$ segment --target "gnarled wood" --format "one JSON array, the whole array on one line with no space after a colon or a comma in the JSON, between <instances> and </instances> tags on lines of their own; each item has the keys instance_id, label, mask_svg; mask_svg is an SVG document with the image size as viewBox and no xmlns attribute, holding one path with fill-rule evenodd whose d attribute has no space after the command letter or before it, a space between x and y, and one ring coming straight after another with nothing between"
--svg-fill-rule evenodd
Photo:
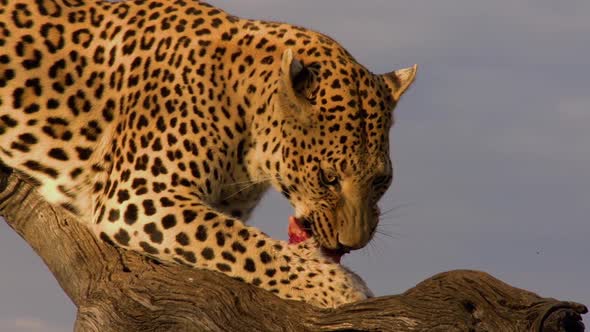
<instances>
[{"instance_id":1,"label":"gnarled wood","mask_svg":"<svg viewBox=\"0 0 590 332\"><path fill-rule=\"evenodd\" d=\"M181 266L161 264L132 252L114 248L96 239L87 229L64 212L43 202L30 185L17 176L6 171L0 173L0 214L31 246L44 260L62 287L78 308L76 331L365 331L584 331L580 316L588 311L582 304L540 297L530 292L512 287L482 272L462 270L442 273L429 278L403 294L376 298L331 310L323 310L298 302L283 300L259 288L234 280L219 273L193 269Z\"/></svg>"}]
</instances>

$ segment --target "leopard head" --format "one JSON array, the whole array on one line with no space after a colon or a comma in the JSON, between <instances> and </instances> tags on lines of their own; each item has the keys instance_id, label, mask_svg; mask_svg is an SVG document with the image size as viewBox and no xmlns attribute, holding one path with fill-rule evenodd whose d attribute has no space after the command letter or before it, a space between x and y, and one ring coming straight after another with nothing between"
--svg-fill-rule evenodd
<instances>
[{"instance_id":1,"label":"leopard head","mask_svg":"<svg viewBox=\"0 0 590 332\"><path fill-rule=\"evenodd\" d=\"M273 106L273 112L280 134L272 163L267 163L274 187L284 194L290 201L295 210L296 217L324 249L344 252L364 247L371 239L376 229L380 214L378 202L393 180L393 168L389 152L389 132L394 122L393 111L400 97L412 83L416 75L417 65L377 76L349 57L340 56L335 59L298 59L289 48L283 53Z\"/></svg>"}]
</instances>

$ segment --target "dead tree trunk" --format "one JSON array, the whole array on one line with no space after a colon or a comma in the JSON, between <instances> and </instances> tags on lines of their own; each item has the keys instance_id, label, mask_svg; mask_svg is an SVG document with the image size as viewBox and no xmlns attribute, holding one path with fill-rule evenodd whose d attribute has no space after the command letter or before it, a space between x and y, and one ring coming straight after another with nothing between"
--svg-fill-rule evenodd
<instances>
[{"instance_id":1,"label":"dead tree trunk","mask_svg":"<svg viewBox=\"0 0 590 332\"><path fill-rule=\"evenodd\" d=\"M18 176L5 169L0 175L0 214L14 230L18 232L42 258L78 309L75 331L365 331L584 331L581 315L587 312L586 307L580 304L541 297L530 292L512 287L482 272L461 270L442 273L429 278L403 294L377 298L331 310L321 310L299 302L282 300L259 288L234 280L219 273L159 263L132 252L112 247L98 240L82 225L60 210L42 201L31 186Z\"/></svg>"}]
</instances>

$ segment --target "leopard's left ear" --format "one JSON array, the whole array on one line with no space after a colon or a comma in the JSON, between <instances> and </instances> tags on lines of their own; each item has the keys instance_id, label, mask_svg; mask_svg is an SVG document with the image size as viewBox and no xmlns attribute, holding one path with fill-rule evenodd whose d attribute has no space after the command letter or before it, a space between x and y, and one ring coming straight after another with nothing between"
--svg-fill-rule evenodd
<instances>
[{"instance_id":1,"label":"leopard's left ear","mask_svg":"<svg viewBox=\"0 0 590 332\"><path fill-rule=\"evenodd\" d=\"M394 71L381 75L386 83L394 99L394 100L398 101L401 96L410 86L413 82L417 73L418 65L416 64L411 67L406 68Z\"/></svg>"},{"instance_id":2,"label":"leopard's left ear","mask_svg":"<svg viewBox=\"0 0 590 332\"><path fill-rule=\"evenodd\" d=\"M280 111L285 118L289 118L301 123L305 123L309 121L308 110L311 106L308 99L314 86L314 77L311 71L299 60L295 58L291 49L287 49L282 53L278 90L277 88L279 107Z\"/></svg>"}]
</instances>

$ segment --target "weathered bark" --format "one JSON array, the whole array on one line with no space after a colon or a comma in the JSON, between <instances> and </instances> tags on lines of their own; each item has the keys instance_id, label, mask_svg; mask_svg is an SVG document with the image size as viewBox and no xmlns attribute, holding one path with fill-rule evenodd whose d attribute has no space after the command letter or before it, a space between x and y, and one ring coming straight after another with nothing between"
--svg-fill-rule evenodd
<instances>
[{"instance_id":1,"label":"weathered bark","mask_svg":"<svg viewBox=\"0 0 590 332\"><path fill-rule=\"evenodd\" d=\"M530 292L512 287L482 272L461 270L437 274L400 295L381 297L331 310L321 310L299 302L282 300L259 288L237 281L218 273L158 263L135 253L112 247L96 239L89 230L62 211L43 202L30 185L17 176L0 172L0 213L12 228L18 232L44 260L62 287L78 308L76 331L361 331L584 331L580 315L587 312L586 307L580 304L541 297Z\"/></svg>"}]
</instances>

